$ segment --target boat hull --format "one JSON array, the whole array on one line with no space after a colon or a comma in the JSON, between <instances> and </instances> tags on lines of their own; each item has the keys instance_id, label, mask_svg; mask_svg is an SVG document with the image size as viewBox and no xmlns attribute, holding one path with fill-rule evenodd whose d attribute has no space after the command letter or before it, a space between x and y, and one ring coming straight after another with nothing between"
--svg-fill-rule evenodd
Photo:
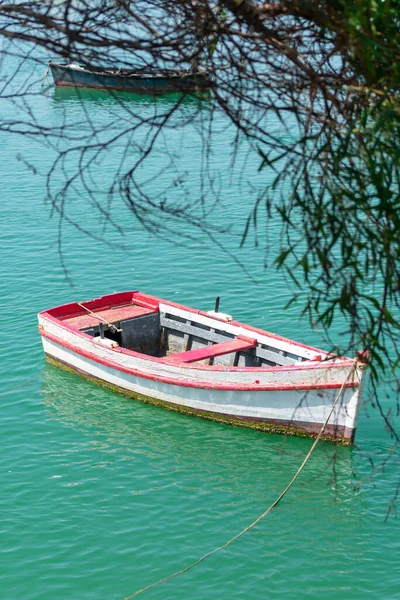
<instances>
[{"instance_id":1,"label":"boat hull","mask_svg":"<svg viewBox=\"0 0 400 600\"><path fill-rule=\"evenodd\" d=\"M100 89L129 92L157 94L161 93L170 92L204 91L209 89L210 85L207 79L203 76L199 74L186 74L171 76L155 76L137 75L127 76L110 73L96 72L85 69L78 69L50 63L50 69L56 86L61 87L74 87Z\"/></svg>"},{"instance_id":2,"label":"boat hull","mask_svg":"<svg viewBox=\"0 0 400 600\"><path fill-rule=\"evenodd\" d=\"M107 349L75 347L55 325L49 324L54 332L42 336L44 351L49 362L102 384L113 390L134 398L185 414L196 415L209 420L270 432L307 437L314 437L319 433L340 390L340 384L304 384L304 376L297 386L292 382L290 387L276 384L266 385L258 392L239 384L232 386L209 382L189 381L173 375L166 377L165 373L143 370L143 361L132 359L128 368L122 368L107 358ZM324 439L347 445L352 443L357 425L360 389L359 385L345 387L342 397L323 435Z\"/></svg>"}]
</instances>

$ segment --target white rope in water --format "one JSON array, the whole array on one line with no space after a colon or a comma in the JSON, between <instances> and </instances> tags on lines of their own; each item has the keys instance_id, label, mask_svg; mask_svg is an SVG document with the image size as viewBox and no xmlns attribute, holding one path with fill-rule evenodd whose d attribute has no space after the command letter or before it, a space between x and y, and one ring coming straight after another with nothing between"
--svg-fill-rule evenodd
<instances>
[{"instance_id":1,"label":"white rope in water","mask_svg":"<svg viewBox=\"0 0 400 600\"><path fill-rule=\"evenodd\" d=\"M29 385L34 382L38 382L38 377L36 376L34 377L29 379L19 385L16 386L5 391L0 393L0 397L4 396L20 389Z\"/></svg>"},{"instance_id":2,"label":"white rope in water","mask_svg":"<svg viewBox=\"0 0 400 600\"><path fill-rule=\"evenodd\" d=\"M267 510L258 517L249 525L242 530L237 534L222 545L212 550L201 557L197 560L186 567L140 589L131 595L125 598L125 600L130 600L138 596L148 590L156 586L164 583L190 570L214 554L226 548L254 527L272 511L280 502L292 486L298 477L313 453L315 448L324 432L327 425L342 394L345 386L349 379L354 373L357 367L358 361L355 359L350 370L339 391L327 418L302 463L291 480L275 501L269 506Z\"/></svg>"},{"instance_id":3,"label":"white rope in water","mask_svg":"<svg viewBox=\"0 0 400 600\"><path fill-rule=\"evenodd\" d=\"M45 82L46 81L50 86L50 83L47 77L47 76L49 72L50 67L49 64L47 68L41 85L44 86Z\"/></svg>"}]
</instances>

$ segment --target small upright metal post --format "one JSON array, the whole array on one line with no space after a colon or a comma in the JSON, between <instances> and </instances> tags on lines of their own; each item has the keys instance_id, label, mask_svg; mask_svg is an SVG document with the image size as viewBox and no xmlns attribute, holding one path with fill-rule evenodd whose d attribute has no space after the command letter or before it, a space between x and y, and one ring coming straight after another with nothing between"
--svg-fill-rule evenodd
<instances>
[{"instance_id":1,"label":"small upright metal post","mask_svg":"<svg viewBox=\"0 0 400 600\"><path fill-rule=\"evenodd\" d=\"M218 296L217 298L216 296L215 305L215 312L219 312L220 296Z\"/></svg>"},{"instance_id":2,"label":"small upright metal post","mask_svg":"<svg viewBox=\"0 0 400 600\"><path fill-rule=\"evenodd\" d=\"M104 339L104 326L102 322L99 322L99 330L101 339Z\"/></svg>"}]
</instances>

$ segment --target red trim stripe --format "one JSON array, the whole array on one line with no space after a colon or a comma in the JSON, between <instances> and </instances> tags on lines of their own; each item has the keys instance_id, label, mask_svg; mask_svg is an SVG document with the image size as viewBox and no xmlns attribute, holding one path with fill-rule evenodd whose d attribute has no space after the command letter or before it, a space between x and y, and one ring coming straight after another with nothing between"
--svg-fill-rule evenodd
<instances>
[{"instance_id":1,"label":"red trim stripe","mask_svg":"<svg viewBox=\"0 0 400 600\"><path fill-rule=\"evenodd\" d=\"M133 376L145 379L182 387L197 388L215 390L244 391L293 391L298 390L302 391L339 389L343 383L305 384L290 385L278 384L261 385L263 384L212 384L208 382L180 380L170 377L145 373L139 370L126 367L111 360L100 357L93 353L77 347L65 341L42 329L39 331L42 336L59 345L94 362ZM358 382L347 382L344 387L347 388L353 388L358 387ZM257 377L257 372L254 372L254 376Z\"/></svg>"},{"instance_id":2,"label":"red trim stripe","mask_svg":"<svg viewBox=\"0 0 400 600\"><path fill-rule=\"evenodd\" d=\"M315 362L313 361L307 361L287 366L263 367L263 371L276 372L287 371L288 367L292 371L313 370L320 369L325 370L327 367L326 362L322 361ZM57 327L74 334L84 339L92 341L93 337L83 332L76 327L68 324L58 318L51 315L51 312L44 311L38 314L40 316L53 324ZM259 372L259 367L232 367L216 365L204 367L204 365L192 363L190 369L201 370L206 369L216 371L252 372L255 373ZM347 357L343 357L328 365L330 370L345 368L351 369L353 361ZM136 358L143 358L140 353L121 347L113 349L114 352L118 352ZM149 362L160 363L169 363L163 358L159 358L151 356L145 357Z\"/></svg>"}]
</instances>

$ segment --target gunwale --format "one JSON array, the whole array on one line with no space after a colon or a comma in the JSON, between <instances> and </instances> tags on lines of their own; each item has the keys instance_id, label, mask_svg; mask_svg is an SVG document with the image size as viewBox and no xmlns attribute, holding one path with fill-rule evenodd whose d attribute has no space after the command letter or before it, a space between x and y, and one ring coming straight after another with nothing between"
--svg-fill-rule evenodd
<instances>
[{"instance_id":1,"label":"gunwale","mask_svg":"<svg viewBox=\"0 0 400 600\"><path fill-rule=\"evenodd\" d=\"M164 357L158 357L147 355L123 347L113 348L114 355L122 354L130 357L143 359L155 365L181 366L193 371L237 373L267 373L294 372L350 368L353 361L347 357L337 357L325 351L243 323L233 319L228 325L242 329L245 336L253 334L267 337L313 353L321 358L317 360L306 360L297 364L281 366L265 366L261 367L243 366L206 365L202 364L171 362ZM96 308L96 303L102 303L103 307L111 308L123 304L129 298L135 297L135 301L157 311L160 304L187 311L191 314L206 318L211 319L222 328L225 322L206 312L136 291L129 291L120 293L111 294L85 302L88 307ZM62 329L72 333L83 339L93 343L93 338L89 335L67 321L80 310L76 302L71 302L40 312L38 316L52 323ZM41 329L40 334L45 337L51 335ZM265 389L261 385L253 388L259 390ZM328 387L329 383L322 383L321 387ZM60 343L65 341L55 335ZM350 387L354 387L358 384L354 382ZM294 389L290 384L287 389ZM233 389L239 384L233 384ZM336 388L341 384L334 384ZM85 310L80 309L83 315ZM319 389L313 387L308 389Z\"/></svg>"}]
</instances>

